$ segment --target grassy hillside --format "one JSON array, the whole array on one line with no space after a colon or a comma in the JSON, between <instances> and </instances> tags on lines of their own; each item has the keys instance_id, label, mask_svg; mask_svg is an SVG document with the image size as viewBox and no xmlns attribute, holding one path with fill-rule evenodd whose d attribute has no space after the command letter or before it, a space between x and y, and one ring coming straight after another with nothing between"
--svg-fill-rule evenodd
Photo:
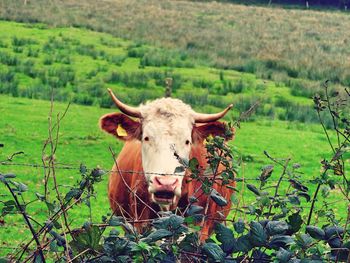
<instances>
[{"instance_id":1,"label":"grassy hillside","mask_svg":"<svg viewBox=\"0 0 350 263\"><path fill-rule=\"evenodd\" d=\"M210 112L219 110L231 103L235 103L235 110L232 116L237 117L239 112L247 110L254 102L259 100L260 104L256 114L274 119L307 122L314 122L318 120L312 107L310 97L320 88L316 86L306 91L299 85L288 87L281 83L260 79L250 73L243 73L233 70L225 70L202 66L193 61L186 53L171 51L116 38L108 34L95 32L84 29L70 28L52 28L42 24L23 24L1 21L0 42L0 93L9 94L15 96L43 99L50 99L51 89L53 89L56 100L67 101L87 105L98 105L102 107L111 107L111 102L105 91L107 87L117 88L119 97L127 103L137 105L147 100L163 96L165 88L165 79L169 77L173 78L173 96L183 100L199 110Z\"/></svg>"},{"instance_id":2,"label":"grassy hillside","mask_svg":"<svg viewBox=\"0 0 350 263\"><path fill-rule=\"evenodd\" d=\"M186 56L194 58L201 63L221 68L230 68L245 72L251 72L264 79L272 79L292 87L298 95L309 96L311 91L319 86L319 82L328 79L332 81L334 85L346 86L350 85L350 76L347 70L350 66L350 34L348 28L350 18L348 14L339 12L323 12L257 7L215 2L203 3L183 1L165 1L111 0L97 1L93 0L81 1L76 0L30 1L25 6L21 0L1 0L0 17L20 21L40 21L56 26L78 26L111 33L116 36L142 43L146 43L175 50Z\"/></svg>"},{"instance_id":3,"label":"grassy hillside","mask_svg":"<svg viewBox=\"0 0 350 263\"><path fill-rule=\"evenodd\" d=\"M270 164L262 152L266 150L272 155L278 157L293 157L293 163L301 163L301 180L306 181L318 175L320 168L320 161L327 156L328 146L319 126L280 122L258 121L254 123L243 123L242 128L237 131L236 140L229 144L242 154L245 161L240 170L238 176L240 178L255 179L260 173L261 167ZM0 161L5 160L14 152L23 151L24 155L19 155L14 158L11 165L0 165L0 173L14 173L18 176L18 180L29 186L29 191L23 194L25 201L34 200L36 192L43 193L43 169L39 167L19 166L14 164L41 164L43 142L47 138L48 116L50 109L50 103L46 101L16 98L0 95L0 113L2 117L0 123L0 143L4 143L4 147L0 149ZM122 144L99 130L97 123L100 116L113 110L89 106L81 106L73 104L61 124L60 137L58 144L58 150L55 156L58 166L65 164L78 168L76 170L56 169L57 177L63 193L80 178L79 169L80 162L86 164L88 168L99 166L108 171L113 163L112 156L107 147L111 146L117 153L120 149ZM0 249L0 254L5 255L8 251L5 247L13 247L26 240L29 235L29 231L22 223L21 215L11 215L5 217L4 225L0 229L0 235L3 249ZM101 216L110 212L107 197L107 174L103 181L96 186L96 197L91 200L93 222L101 222ZM82 203L79 209L70 210L73 220L72 227L77 227L89 218L88 208ZM38 222L42 223L47 212L40 203L35 202L27 207ZM238 194L241 204L252 202L253 195L245 190L241 181L237 187L240 191ZM67 105L63 103L55 103L53 114L62 113ZM3 201L9 199L3 184L0 184L0 189ZM338 202L338 206L333 209L341 215L346 209ZM272 179L276 181L281 170L277 168ZM311 194L314 190L313 185L309 185ZM333 195L330 200L337 200L337 195Z\"/></svg>"}]
</instances>

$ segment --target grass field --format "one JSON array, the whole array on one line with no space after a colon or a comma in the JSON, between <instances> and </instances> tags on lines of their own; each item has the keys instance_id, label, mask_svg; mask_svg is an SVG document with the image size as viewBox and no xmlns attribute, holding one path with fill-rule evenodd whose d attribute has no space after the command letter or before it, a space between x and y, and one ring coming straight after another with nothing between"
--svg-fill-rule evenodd
<instances>
[{"instance_id":1,"label":"grass field","mask_svg":"<svg viewBox=\"0 0 350 263\"><path fill-rule=\"evenodd\" d=\"M330 157L330 150L320 125L316 124L316 115L312 107L312 94L322 92L321 83L326 79L332 79L331 88L340 90L349 83L349 32L346 28L350 17L341 13L274 9L215 3L195 3L187 1L137 1L105 0L100 2L91 0L31 1L24 7L23 1L0 0L0 18L34 23L0 22L0 143L5 144L0 150L0 162L15 152L25 152L14 157L11 165L0 165L0 173L15 173L20 181L28 185L30 190L23 195L25 201L35 200L35 192L43 193L43 168L15 164L41 164L43 144L48 135L49 100L53 89L55 101L53 116L64 111L68 100L73 102L61 125L56 162L77 168L72 170L56 169L61 192L66 193L79 178L79 164L84 163L89 168L99 166L108 171L113 163L109 145L118 153L123 145L99 130L98 117L115 110L105 88L111 87L124 102L135 105L164 95L164 78L173 77L173 96L182 99L198 111L214 112L233 102L234 110L226 117L226 121L233 121L255 101L260 100L260 105L248 122L243 122L234 142L229 143L244 160L237 177L253 180L259 176L261 167L270 164L263 151L277 158L292 157L292 163L300 163L301 181L306 182L311 195L316 188L307 181L319 175L322 159ZM20 215L7 215L0 229L0 255L4 255L29 238L30 234ZM101 216L110 212L107 197L107 175L96 187L96 199L91 201L93 222L101 222ZM69 212L73 229L90 219L88 208L82 204ZM335 189L327 199L338 216L344 219L347 207ZM43 223L48 212L44 204L37 201L29 205L28 210L39 223ZM242 206L252 203L254 198L243 183L239 181L237 194ZM11 199L1 183L0 212L3 207L3 200ZM276 167L272 177L274 184L278 179L281 169ZM318 209L323 206L321 197L317 203ZM238 212L240 217L247 217L244 213ZM305 210L310 205L303 201ZM283 187L283 191L289 187L287 182Z\"/></svg>"},{"instance_id":2,"label":"grass field","mask_svg":"<svg viewBox=\"0 0 350 263\"><path fill-rule=\"evenodd\" d=\"M101 3L93 0L81 1L76 0L30 1L25 6L21 0L1 0L0 17L17 21L44 22L54 26L77 26L110 33L116 36L177 51L205 64L223 68L230 68L253 73L265 79L271 79L292 86L297 86L307 90L317 87L319 81L330 80L336 85L348 86L350 82L350 76L348 70L350 65L349 30L347 30L350 19L348 13L338 12L324 12L304 10L289 10L277 8L258 7L216 2L202 3L187 1L171 1L105 0Z\"/></svg>"},{"instance_id":3,"label":"grass field","mask_svg":"<svg viewBox=\"0 0 350 263\"><path fill-rule=\"evenodd\" d=\"M311 106L311 96L320 89L320 84L309 90L304 90L302 86L290 87L280 83L261 79L250 73L243 73L233 70L224 70L198 65L187 56L180 53L115 38L109 34L94 32L89 30L73 28L51 28L41 24L22 24L2 21L0 35L1 39L0 48L0 93L11 94L15 96L43 99L50 99L51 88L53 88L56 100L65 101L69 100L79 104L111 107L111 102L108 96L104 91L108 87L118 87L118 96L126 102L136 105L148 99L153 99L164 95L165 78L169 77L173 78L173 96L181 99L190 104L195 108L210 112L219 110L231 103L236 104L232 115L237 117L239 112L245 111L256 101L261 101L256 114L274 119L308 122L317 122L317 117Z\"/></svg>"},{"instance_id":4,"label":"grass field","mask_svg":"<svg viewBox=\"0 0 350 263\"><path fill-rule=\"evenodd\" d=\"M257 120L253 123L242 123L242 128L237 131L236 140L229 144L237 149L246 159L237 177L251 179L258 177L261 167L270 163L262 152L266 150L274 157L293 157L293 163L301 163L302 180L308 180L318 175L320 168L320 160L328 156L328 146L320 128L317 126L286 122ZM67 164L78 168L74 170L57 170L57 176L62 192L66 192L80 177L78 166L83 163L89 168L99 166L108 171L114 162L108 149L110 145L117 153L121 147L121 143L100 131L97 124L100 116L113 109L102 109L92 106L81 106L72 104L61 124L60 136L56 158L56 163ZM41 159L43 143L47 137L48 117L50 109L50 103L46 101L17 98L1 95L0 100L0 115L2 116L0 124L1 141L4 145L0 153L0 160L6 160L13 152L24 151L23 155L16 156L13 160L12 164L41 164ZM25 201L34 200L36 192L43 193L43 168L1 165L0 168L2 173L14 173L18 176L17 180L28 185L30 190L24 194ZM5 217L5 223L0 229L0 234L2 245L0 252L3 255L9 252L5 247L13 247L29 238L30 232L24 225L20 215L10 215ZM101 222L101 216L110 212L107 197L107 175L103 181L96 186L96 199L91 201L94 222ZM70 215L73 220L72 227L77 227L89 219L89 211L84 204L70 211ZM36 202L28 206L28 210L41 224L47 214L44 204ZM252 195L240 182L237 187L240 191L238 195L240 200L248 204L252 201ZM54 116L59 112L63 112L67 104L63 103L54 103ZM345 209L339 201L333 209L342 216ZM4 186L0 185L3 201L8 199ZM277 168L273 176L273 180L277 180L281 169ZM329 201L337 200L336 191ZM314 189L312 185L308 185L312 194Z\"/></svg>"}]
</instances>

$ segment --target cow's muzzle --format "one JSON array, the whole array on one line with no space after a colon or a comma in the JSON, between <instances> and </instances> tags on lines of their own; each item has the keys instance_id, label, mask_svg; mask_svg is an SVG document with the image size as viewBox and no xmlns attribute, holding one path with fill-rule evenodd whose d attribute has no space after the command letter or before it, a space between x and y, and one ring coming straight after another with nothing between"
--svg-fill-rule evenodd
<instances>
[{"instance_id":1,"label":"cow's muzzle","mask_svg":"<svg viewBox=\"0 0 350 263\"><path fill-rule=\"evenodd\" d=\"M151 193L153 194L153 198L156 203L165 204L170 204L174 202L176 196L180 197L181 193L181 187L180 182L178 177L170 176L156 176L153 178L152 185L152 189Z\"/></svg>"}]
</instances>

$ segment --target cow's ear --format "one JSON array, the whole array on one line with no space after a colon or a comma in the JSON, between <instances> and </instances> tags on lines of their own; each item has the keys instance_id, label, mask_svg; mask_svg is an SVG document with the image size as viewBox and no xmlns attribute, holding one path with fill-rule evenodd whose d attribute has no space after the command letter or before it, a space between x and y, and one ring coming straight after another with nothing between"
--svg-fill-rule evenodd
<instances>
[{"instance_id":1,"label":"cow's ear","mask_svg":"<svg viewBox=\"0 0 350 263\"><path fill-rule=\"evenodd\" d=\"M192 139L194 143L201 143L207 138L210 136L220 136L225 138L225 140L231 140L234 138L235 130L233 127L229 127L226 123L220 122L209 122L211 123L201 124L195 124L192 131Z\"/></svg>"},{"instance_id":2,"label":"cow's ear","mask_svg":"<svg viewBox=\"0 0 350 263\"><path fill-rule=\"evenodd\" d=\"M100 118L100 125L101 129L115 136L119 139L123 140L140 139L141 137L141 124L139 121L135 121L130 118L127 116L121 113L111 113L105 115Z\"/></svg>"}]
</instances>

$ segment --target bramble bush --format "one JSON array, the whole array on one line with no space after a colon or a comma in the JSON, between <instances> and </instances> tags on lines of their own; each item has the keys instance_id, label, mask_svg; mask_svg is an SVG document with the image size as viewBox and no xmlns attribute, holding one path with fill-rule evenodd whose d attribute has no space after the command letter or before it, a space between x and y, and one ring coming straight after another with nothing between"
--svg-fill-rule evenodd
<instances>
[{"instance_id":1,"label":"bramble bush","mask_svg":"<svg viewBox=\"0 0 350 263\"><path fill-rule=\"evenodd\" d=\"M1 217L6 217L14 213L21 214L32 235L27 244L5 258L1 258L0 262L44 262L55 257L57 262L236 262L348 262L350 258L349 220L350 216L350 184L347 177L350 139L350 120L341 109L349 106L350 91L345 89L346 97L329 93L328 82L323 86L324 96L318 95L313 96L315 110L330 147L330 158L321 161L320 175L306 182L300 171L301 164L293 163L291 158L279 158L272 156L266 151L264 153L269 163L262 168L259 176L251 181L239 177L239 165L242 161L238 154L227 147L222 137L210 138L206 145L208 152L208 169L204 172L213 176L200 176L197 159L181 160L182 165L176 169L188 170L190 180L200 180L202 184L202 191L214 202L223 207L229 202L213 189L214 182L219 182L225 187L232 187L227 183L234 180L248 190L255 200L245 207L239 200L238 188L233 188L237 193L231 196L232 212L228 219L213 219L207 212L205 208L198 205L195 197L188 198L190 202L184 211L170 212L159 212L158 218L147 220L151 228L139 234L133 224L139 222L114 215L104 216L100 224L92 223L91 214L81 228L71 229L68 211L79 204L84 204L90 208L95 187L107 173L100 168L89 169L84 165L80 166L81 179L64 193L56 181L55 159L53 155L57 146L59 122L67 112L68 108L49 129L49 137L44 146L44 150L48 156L44 161L44 188L36 196L48 210L48 219L40 224L33 225L35 215L29 215L28 208L32 203L24 200L22 194L29 190L26 185L17 181L15 174L0 174L0 179L9 191L8 199L2 201ZM339 220L327 198L333 193L334 188L347 200L341 204L349 208L345 220ZM215 234L204 242L200 242L200 229L204 220L217 220L215 227ZM333 129L326 129L323 118L326 112L332 120ZM226 167L221 173L217 173L218 164ZM281 171L276 180L275 170ZM311 185L315 185L315 191L311 191ZM239 127L240 118L234 125ZM55 193L50 193L50 189L54 189Z\"/></svg>"}]
</instances>

